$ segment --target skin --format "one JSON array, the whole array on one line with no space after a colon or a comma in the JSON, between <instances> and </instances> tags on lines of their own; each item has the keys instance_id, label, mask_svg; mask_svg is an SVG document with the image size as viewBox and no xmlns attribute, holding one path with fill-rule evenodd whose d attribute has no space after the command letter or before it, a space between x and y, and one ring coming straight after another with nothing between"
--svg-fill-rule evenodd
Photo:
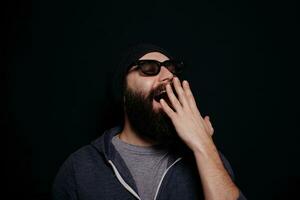
<instances>
[{"instance_id":1,"label":"skin","mask_svg":"<svg viewBox=\"0 0 300 200\"><path fill-rule=\"evenodd\" d=\"M156 111L163 110L170 118L179 136L192 151L194 155L202 184L205 200L234 200L238 198L239 193L238 189L231 179L228 173L224 167L212 138L214 130L208 116L202 117L198 108L188 82L185 80L181 83L179 79L172 74L168 69L162 66L158 75L154 76L145 76L138 70L130 70L126 78L128 86L129 87L134 90L149 94L150 90L161 84L165 84L167 93L172 105L175 110L171 109L169 105L161 98L160 102L153 101L153 109ZM119 135L120 139L130 144L141 146L149 146L153 145L153 142L142 139L132 129L128 118L125 113L125 119L124 128ZM150 52L139 59L151 59L162 62L169 58L158 52ZM169 83L173 82L178 98L175 95Z\"/></svg>"}]
</instances>

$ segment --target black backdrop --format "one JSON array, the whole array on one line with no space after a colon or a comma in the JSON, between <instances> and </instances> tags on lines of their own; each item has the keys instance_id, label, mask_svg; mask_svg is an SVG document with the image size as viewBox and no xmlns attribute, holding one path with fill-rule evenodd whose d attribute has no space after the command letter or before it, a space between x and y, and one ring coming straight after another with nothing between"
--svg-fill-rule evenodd
<instances>
[{"instance_id":1,"label":"black backdrop","mask_svg":"<svg viewBox=\"0 0 300 200\"><path fill-rule=\"evenodd\" d=\"M4 178L5 190L11 199L19 197L23 199L49 199L52 181L59 167L69 154L99 136L103 130L111 126L106 117L107 113L115 111L108 108L107 90L113 68L122 49L129 44L140 41L152 42L174 51L188 62L188 70L186 76L190 82L201 112L210 115L215 128L214 139L218 147L230 161L237 177L237 183L248 199L296 199L296 190L300 185L300 178L297 142L298 136L296 103L297 85L290 72L290 66L297 67L295 38L298 24L296 20L296 6L292 3L279 4L273 1L135 1L80 1L76 0L28 1L13 0L1 2L4 15L1 31L5 35L0 39L3 49L1 63L1 99L5 100L2 105L4 116L1 120L2 142L4 149ZM296 85L292 98L287 92Z\"/></svg>"}]
</instances>

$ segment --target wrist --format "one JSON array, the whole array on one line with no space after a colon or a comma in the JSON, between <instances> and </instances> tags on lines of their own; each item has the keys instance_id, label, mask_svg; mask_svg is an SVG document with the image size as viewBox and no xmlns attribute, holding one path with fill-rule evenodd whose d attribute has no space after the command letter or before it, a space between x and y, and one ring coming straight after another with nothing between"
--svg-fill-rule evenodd
<instances>
[{"instance_id":1,"label":"wrist","mask_svg":"<svg viewBox=\"0 0 300 200\"><path fill-rule=\"evenodd\" d=\"M193 145L191 149L192 149L192 152L196 155L206 156L210 156L211 154L218 153L218 151L216 147L212 141L213 140L209 141L204 144L197 144Z\"/></svg>"}]
</instances>

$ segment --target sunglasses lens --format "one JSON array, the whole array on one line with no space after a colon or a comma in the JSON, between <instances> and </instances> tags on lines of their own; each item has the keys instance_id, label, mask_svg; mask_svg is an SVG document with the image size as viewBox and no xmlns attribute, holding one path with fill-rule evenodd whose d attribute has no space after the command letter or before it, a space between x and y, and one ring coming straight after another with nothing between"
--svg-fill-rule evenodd
<instances>
[{"instance_id":1,"label":"sunglasses lens","mask_svg":"<svg viewBox=\"0 0 300 200\"><path fill-rule=\"evenodd\" d=\"M139 63L140 69L141 67L142 72L148 75L155 75L159 73L159 68L160 68L158 63L154 61L149 60L147 61L143 61Z\"/></svg>"},{"instance_id":2,"label":"sunglasses lens","mask_svg":"<svg viewBox=\"0 0 300 200\"><path fill-rule=\"evenodd\" d=\"M181 62L173 60L168 60L160 64L161 63L155 60L139 60L137 64L138 66L144 74L151 76L153 76L157 75L160 71L161 65L165 67L171 72L174 74L178 75L179 74L183 71L183 66L184 68L183 62Z\"/></svg>"},{"instance_id":3,"label":"sunglasses lens","mask_svg":"<svg viewBox=\"0 0 300 200\"><path fill-rule=\"evenodd\" d=\"M182 72L183 68L183 63L181 62L170 60L171 61L167 61L166 60L165 65L168 69L168 70L174 74L178 74Z\"/></svg>"}]
</instances>

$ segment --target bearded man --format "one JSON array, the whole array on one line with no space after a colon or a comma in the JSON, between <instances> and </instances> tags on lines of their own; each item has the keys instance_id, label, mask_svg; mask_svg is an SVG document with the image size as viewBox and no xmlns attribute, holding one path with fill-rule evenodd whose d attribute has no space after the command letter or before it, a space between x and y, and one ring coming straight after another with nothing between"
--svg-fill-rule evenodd
<instances>
[{"instance_id":1,"label":"bearded man","mask_svg":"<svg viewBox=\"0 0 300 200\"><path fill-rule=\"evenodd\" d=\"M185 63L176 59L167 51L160 47L150 44L140 44L131 48L122 58L113 83L116 92L115 99L121 100L124 111L123 123L106 131L97 139L90 144L79 149L66 160L58 172L53 185L53 193L54 199L67 200L97 200L101 199L118 200L138 199L145 200L195 200L203 199L210 200L242 200L246 199L235 183L232 169L228 161L217 149L212 138L214 130L208 116L202 117L197 106L188 81L179 79Z\"/></svg>"}]
</instances>

